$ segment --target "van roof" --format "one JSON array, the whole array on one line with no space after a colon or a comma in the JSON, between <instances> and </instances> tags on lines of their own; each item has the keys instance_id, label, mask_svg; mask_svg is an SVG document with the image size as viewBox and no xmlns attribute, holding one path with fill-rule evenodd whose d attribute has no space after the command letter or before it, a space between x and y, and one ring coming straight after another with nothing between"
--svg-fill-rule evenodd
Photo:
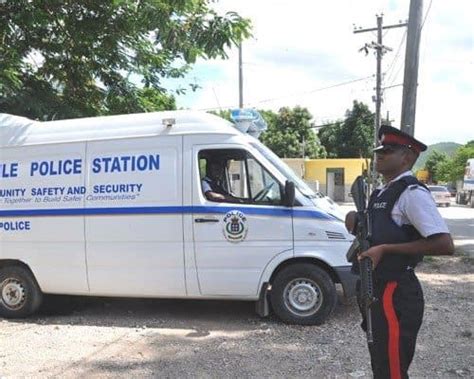
<instances>
[{"instance_id":1,"label":"van roof","mask_svg":"<svg viewBox=\"0 0 474 379\"><path fill-rule=\"evenodd\" d=\"M0 147L6 147L60 143L89 141L163 135L206 134L220 134L237 135L241 133L231 123L215 115L200 111L182 110L184 111L169 111L86 118L41 122L7 114L0 114ZM162 123L168 119L175 119L175 124L169 127Z\"/></svg>"}]
</instances>

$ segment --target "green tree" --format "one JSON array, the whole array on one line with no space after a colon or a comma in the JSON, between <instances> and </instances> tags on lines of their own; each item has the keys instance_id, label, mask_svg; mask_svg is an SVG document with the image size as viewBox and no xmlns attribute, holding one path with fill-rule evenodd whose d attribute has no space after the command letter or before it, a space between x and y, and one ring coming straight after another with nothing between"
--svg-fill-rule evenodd
<instances>
[{"instance_id":1,"label":"green tree","mask_svg":"<svg viewBox=\"0 0 474 379\"><path fill-rule=\"evenodd\" d=\"M301 158L304 152L305 157L312 158L326 157L326 151L321 145L317 136L312 129L310 121L313 117L306 108L296 107L293 109L286 107L280 109L278 113L270 110L258 110L267 123L268 128L260 137L261 141L280 157L289 158ZM231 110L221 110L209 112L230 121Z\"/></svg>"},{"instance_id":2,"label":"green tree","mask_svg":"<svg viewBox=\"0 0 474 379\"><path fill-rule=\"evenodd\" d=\"M372 156L374 119L374 114L369 110L368 106L361 102L354 101L351 109L346 111L345 119L342 121L337 121L320 129L318 135L321 143L325 148L329 157L334 158L368 158Z\"/></svg>"},{"instance_id":3,"label":"green tree","mask_svg":"<svg viewBox=\"0 0 474 379\"><path fill-rule=\"evenodd\" d=\"M464 176L464 172L467 160L473 158L474 158L474 140L467 143L467 144L458 148L452 158L448 159L441 163L437 168L437 173L440 181L450 182L454 183L458 180L462 180Z\"/></svg>"},{"instance_id":4,"label":"green tree","mask_svg":"<svg viewBox=\"0 0 474 379\"><path fill-rule=\"evenodd\" d=\"M330 158L338 158L340 153L340 145L344 126L342 121L336 121L323 127L318 131L318 136L322 144L325 148L327 152L327 156Z\"/></svg>"},{"instance_id":5,"label":"green tree","mask_svg":"<svg viewBox=\"0 0 474 379\"><path fill-rule=\"evenodd\" d=\"M442 179L439 174L439 170L441 165L448 161L448 156L444 153L433 150L428 157L425 163L424 169L428 171L430 178L430 182L436 183Z\"/></svg>"},{"instance_id":6,"label":"green tree","mask_svg":"<svg viewBox=\"0 0 474 379\"><path fill-rule=\"evenodd\" d=\"M231 111L230 109L226 110L222 110L222 109L218 111L211 111L207 112L210 113L220 117L228 121L232 122L231 115Z\"/></svg>"},{"instance_id":7,"label":"green tree","mask_svg":"<svg viewBox=\"0 0 474 379\"><path fill-rule=\"evenodd\" d=\"M146 111L175 108L174 98L162 85L162 79L183 77L198 57L207 58L226 57L225 49L249 36L250 22L233 12L220 16L209 6L210 0L157 0L67 1L45 0L39 1L18 0L0 2L0 111L41 119L63 118Z\"/></svg>"},{"instance_id":8,"label":"green tree","mask_svg":"<svg viewBox=\"0 0 474 379\"><path fill-rule=\"evenodd\" d=\"M319 158L327 156L325 150L321 145L317 136L312 129L310 121L313 118L311 114L306 108L296 107L292 109L285 107L280 109L278 113L263 110L262 115L268 124L268 129L260 136L263 143L279 156L285 158L301 158L302 156L310 158Z\"/></svg>"}]
</instances>

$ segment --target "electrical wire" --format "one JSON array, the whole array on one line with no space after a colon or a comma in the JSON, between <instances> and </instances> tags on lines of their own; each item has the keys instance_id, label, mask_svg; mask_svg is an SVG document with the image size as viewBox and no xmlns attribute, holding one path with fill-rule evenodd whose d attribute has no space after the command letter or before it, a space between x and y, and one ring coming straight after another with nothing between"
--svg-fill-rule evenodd
<instances>
[{"instance_id":1,"label":"electrical wire","mask_svg":"<svg viewBox=\"0 0 474 379\"><path fill-rule=\"evenodd\" d=\"M405 30L405 32L400 43L399 47L398 47L396 55L390 66L387 70L386 73L387 73L393 68L394 68L395 63L399 63L397 61L399 57L400 49L407 36L407 30ZM394 69L386 80L387 84L390 80L390 84L388 84L388 88L389 87L393 86L393 84L397 79L398 75L401 71L401 67L400 66L397 70L395 75L392 74L396 71ZM431 0L425 13L425 15L422 22L421 29L422 30L424 26L430 12L433 2L433 0Z\"/></svg>"},{"instance_id":2,"label":"electrical wire","mask_svg":"<svg viewBox=\"0 0 474 379\"><path fill-rule=\"evenodd\" d=\"M394 57L394 58L388 68L385 72L386 78L384 81L390 84L385 88L389 88L393 87L393 83L397 80L397 76L401 70L400 66L396 71L396 73L394 76L395 70L395 66L398 61L400 57L401 48L406 39L407 35L407 31L406 28ZM433 0L431 0L425 13L421 27L422 30L427 19L433 3Z\"/></svg>"},{"instance_id":3,"label":"electrical wire","mask_svg":"<svg viewBox=\"0 0 474 379\"><path fill-rule=\"evenodd\" d=\"M405 31L402 37L398 47L395 55L391 63L388 68L385 72L385 75L388 75L386 79L387 83L390 79L392 74L393 74L393 70L390 74L390 72L396 63L400 56L401 48L403 44L405 41L407 35L407 31L405 28Z\"/></svg>"},{"instance_id":4,"label":"electrical wire","mask_svg":"<svg viewBox=\"0 0 474 379\"><path fill-rule=\"evenodd\" d=\"M365 77L351 80L324 87L318 88L313 90L296 93L291 94L279 97L266 99L255 102L253 103L255 104L259 104L267 102L271 102L277 100L283 99L284 98L302 95L310 94L330 89L338 87L347 85L365 80L369 79L374 77L376 75L372 75Z\"/></svg>"},{"instance_id":5,"label":"electrical wire","mask_svg":"<svg viewBox=\"0 0 474 379\"><path fill-rule=\"evenodd\" d=\"M291 94L278 97L265 99L245 104L247 107L252 106L258 105L264 103L270 102L290 97L315 93L334 88L348 85L365 80L369 79L374 77L376 75L371 75L365 77L339 83L328 86L315 89L309 91L305 91ZM214 107L212 108L204 108L198 110L205 111L221 109L218 107ZM224 106L220 108L228 109L233 107L233 105L228 105L230 106Z\"/></svg>"},{"instance_id":6,"label":"electrical wire","mask_svg":"<svg viewBox=\"0 0 474 379\"><path fill-rule=\"evenodd\" d=\"M433 1L434 0L431 0L428 7L426 12L425 15L424 19L421 26L421 30L422 30L424 25L426 21L432 5Z\"/></svg>"},{"instance_id":7,"label":"electrical wire","mask_svg":"<svg viewBox=\"0 0 474 379\"><path fill-rule=\"evenodd\" d=\"M256 105L270 102L286 98L291 97L302 95L310 94L338 87L347 85L374 77L375 75L365 77L343 82L332 85L331 86L323 87L308 91L296 93L279 97L265 99L251 103L247 103L246 106L252 106ZM394 58L390 64L388 68L383 75L386 76L386 83L391 82L385 89L391 88L396 80L401 70L402 66L398 68L395 74L393 74L395 71L395 65L397 64L400 57L401 48L406 39L407 35L407 30L405 30L401 40ZM421 27L422 30L430 12L432 6L433 0L431 0L428 7L423 20ZM199 110L205 111L227 108L232 108L232 106L227 106L223 107L204 108Z\"/></svg>"}]
</instances>

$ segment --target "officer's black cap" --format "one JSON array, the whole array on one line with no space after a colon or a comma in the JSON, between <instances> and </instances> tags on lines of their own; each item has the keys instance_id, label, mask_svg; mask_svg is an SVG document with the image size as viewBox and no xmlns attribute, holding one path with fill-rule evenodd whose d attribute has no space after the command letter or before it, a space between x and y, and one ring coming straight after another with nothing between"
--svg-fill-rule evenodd
<instances>
[{"instance_id":1,"label":"officer's black cap","mask_svg":"<svg viewBox=\"0 0 474 379\"><path fill-rule=\"evenodd\" d=\"M383 150L388 145L392 146L395 145L404 146L409 148L418 154L423 151L427 149L426 145L407 134L403 132L398 129L388 125L382 125L379 131L378 137L381 145L374 149L374 151Z\"/></svg>"}]
</instances>

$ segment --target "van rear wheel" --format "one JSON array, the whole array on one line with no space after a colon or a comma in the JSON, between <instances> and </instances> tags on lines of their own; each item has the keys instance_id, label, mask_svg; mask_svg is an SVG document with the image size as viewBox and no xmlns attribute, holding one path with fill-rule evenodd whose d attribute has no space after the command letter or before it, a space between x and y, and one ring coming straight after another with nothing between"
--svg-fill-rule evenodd
<instances>
[{"instance_id":1,"label":"van rear wheel","mask_svg":"<svg viewBox=\"0 0 474 379\"><path fill-rule=\"evenodd\" d=\"M311 325L318 325L324 323L331 314L335 307L337 300L337 295L334 283L326 271L312 264L305 264L299 263L286 267L279 272L273 281L271 293L271 302L273 310L278 317L283 321L290 324Z\"/></svg>"},{"instance_id":2,"label":"van rear wheel","mask_svg":"<svg viewBox=\"0 0 474 379\"><path fill-rule=\"evenodd\" d=\"M42 300L42 293L37 284L35 279L29 270L20 266L9 266L0 269L0 316L7 318L21 318L26 317L34 313L40 307Z\"/></svg>"}]
</instances>

